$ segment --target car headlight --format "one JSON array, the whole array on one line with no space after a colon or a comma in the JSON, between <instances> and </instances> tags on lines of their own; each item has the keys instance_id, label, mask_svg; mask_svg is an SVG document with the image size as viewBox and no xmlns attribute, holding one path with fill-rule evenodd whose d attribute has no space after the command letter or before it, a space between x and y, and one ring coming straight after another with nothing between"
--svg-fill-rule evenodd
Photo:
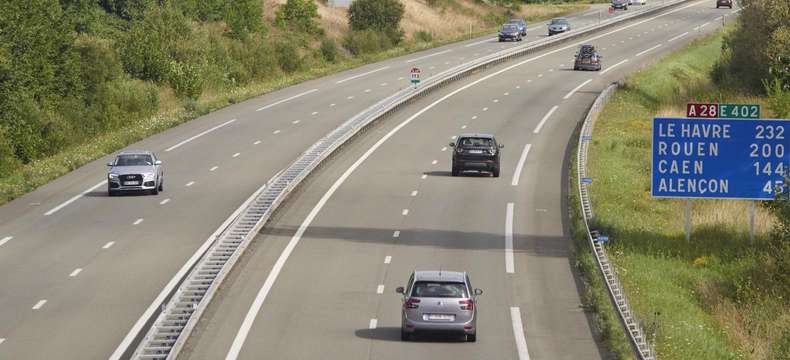
<instances>
[{"instance_id":1,"label":"car headlight","mask_svg":"<svg viewBox=\"0 0 790 360\"><path fill-rule=\"evenodd\" d=\"M462 153L463 153L463 148L459 147L456 148L458 149L456 149L459 154Z\"/></svg>"},{"instance_id":2,"label":"car headlight","mask_svg":"<svg viewBox=\"0 0 790 360\"><path fill-rule=\"evenodd\" d=\"M496 148L492 148L494 147L490 148L489 147L488 151L490 155L495 155L496 153Z\"/></svg>"},{"instance_id":3,"label":"car headlight","mask_svg":"<svg viewBox=\"0 0 790 360\"><path fill-rule=\"evenodd\" d=\"M116 179L118 178L118 174L113 173L109 173L108 176L109 179Z\"/></svg>"},{"instance_id":4,"label":"car headlight","mask_svg":"<svg viewBox=\"0 0 790 360\"><path fill-rule=\"evenodd\" d=\"M155 174L153 173L144 173L143 176L145 179L153 179L155 176Z\"/></svg>"}]
</instances>

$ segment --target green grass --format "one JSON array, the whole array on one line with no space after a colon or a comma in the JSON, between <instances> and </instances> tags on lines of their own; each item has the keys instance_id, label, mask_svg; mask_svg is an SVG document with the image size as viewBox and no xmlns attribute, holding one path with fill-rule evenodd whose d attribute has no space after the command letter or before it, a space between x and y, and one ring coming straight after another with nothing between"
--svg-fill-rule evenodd
<instances>
[{"instance_id":1,"label":"green grass","mask_svg":"<svg viewBox=\"0 0 790 360\"><path fill-rule=\"evenodd\" d=\"M756 226L757 238L754 247L748 241L748 201L697 200L693 202L691 242L685 242L684 235L683 200L655 199L650 196L650 155L651 121L654 116L684 116L685 102L704 101L738 103L765 103L765 99L741 94L717 87L710 81L710 73L719 56L723 34L719 33L694 42L686 48L661 60L655 65L629 77L602 112L597 121L589 154L588 174L594 179L591 189L591 199L596 216L593 226L611 237L609 251L633 308L650 330L656 329L656 348L660 359L770 359L783 329L790 327L790 313L782 296L769 289L760 289L751 276L760 269L759 254L774 220L768 210L758 207ZM612 311L597 273L588 246L576 241L582 246L578 262L592 288L589 306L597 309L608 308L600 318L612 317ZM621 357L630 357L630 349L614 332L623 332L620 324L610 319L601 322L610 348ZM575 233L581 233L576 221Z\"/></svg>"}]
</instances>

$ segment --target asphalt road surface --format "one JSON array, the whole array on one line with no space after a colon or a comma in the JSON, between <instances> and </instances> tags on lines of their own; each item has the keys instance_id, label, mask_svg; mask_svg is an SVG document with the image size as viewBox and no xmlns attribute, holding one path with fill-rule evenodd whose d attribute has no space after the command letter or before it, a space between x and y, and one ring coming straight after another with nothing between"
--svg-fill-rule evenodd
<instances>
[{"instance_id":1,"label":"asphalt road surface","mask_svg":"<svg viewBox=\"0 0 790 360\"><path fill-rule=\"evenodd\" d=\"M419 115L380 145L347 179L317 215L272 288L239 351L245 358L387 358L405 354L463 358L513 358L517 350L512 323L514 314L522 318L528 353L534 358L597 357L601 356L579 304L578 291L571 269L562 203L564 156L573 128L602 86L646 62L720 25L716 18L730 10L715 10L708 1L594 40L606 56L604 71L623 60L628 61L605 73L567 71L574 48L544 51L544 56L486 78L522 61L507 63L464 80L415 103L361 137L323 168L258 238L219 295L183 357L225 358L254 299L284 246L328 187L367 149L403 121L454 90L469 86ZM385 96L409 85L409 68L419 65L424 77L508 46L489 36L396 58L301 84L233 105L142 141L128 148L154 150L165 163L165 191L157 196L106 197L106 157L89 164L0 208L0 359L97 359L109 357L188 259L250 194L331 129ZM474 285L482 289L479 343L425 342L402 344L396 340L399 302L392 289L404 283L411 269L440 267L470 271ZM449 177L449 150L443 151L453 134L469 131L493 132L506 145L501 178ZM507 204L513 203L513 274L506 273L504 245ZM575 27L599 21L598 7L571 18ZM512 186L514 170L527 142L531 145L517 186ZM532 25L527 42L545 36L545 23ZM537 134L533 132L544 115L557 105ZM593 79L565 99L569 91L588 79Z\"/></svg>"},{"instance_id":2,"label":"asphalt road surface","mask_svg":"<svg viewBox=\"0 0 790 360\"><path fill-rule=\"evenodd\" d=\"M730 10L717 10L711 1L691 3L663 15L646 18L578 41L596 45L606 57L602 72L570 71L576 43L559 46L482 72L421 99L369 130L318 171L258 236L227 279L180 356L191 359L405 359L585 359L608 358L595 337L588 318L581 308L578 279L573 271L566 202L568 160L574 131L599 92L612 82L721 25L721 16ZM440 269L468 271L473 285L486 291L479 299L478 342L465 343L452 338L429 338L413 342L400 342L400 296L394 293L395 287L404 285L412 270ZM504 145L500 178L470 174L462 177L450 177L451 150L447 147L453 136L467 132L493 133ZM287 244L296 242L295 251L283 253ZM274 267L279 258L284 266Z\"/></svg>"}]
</instances>

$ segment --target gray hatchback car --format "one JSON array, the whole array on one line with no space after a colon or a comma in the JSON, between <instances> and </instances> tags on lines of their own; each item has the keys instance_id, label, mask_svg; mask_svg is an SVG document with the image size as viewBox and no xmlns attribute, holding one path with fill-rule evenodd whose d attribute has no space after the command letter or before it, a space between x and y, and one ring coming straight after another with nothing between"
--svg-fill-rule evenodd
<instances>
[{"instance_id":1,"label":"gray hatchback car","mask_svg":"<svg viewBox=\"0 0 790 360\"><path fill-rule=\"evenodd\" d=\"M121 151L113 161L107 164L109 168L107 177L108 185L108 195L112 196L121 192L132 191L146 191L155 195L163 191L164 173L161 160L158 160L152 151Z\"/></svg>"},{"instance_id":2,"label":"gray hatchback car","mask_svg":"<svg viewBox=\"0 0 790 360\"><path fill-rule=\"evenodd\" d=\"M406 287L397 287L396 292L403 295L401 338L404 342L410 340L415 334L425 332L438 332L453 333L465 336L466 341L475 343L477 332L477 307L476 300L477 296L482 294L482 290L472 288L466 272L442 271L415 271L411 276Z\"/></svg>"}]
</instances>

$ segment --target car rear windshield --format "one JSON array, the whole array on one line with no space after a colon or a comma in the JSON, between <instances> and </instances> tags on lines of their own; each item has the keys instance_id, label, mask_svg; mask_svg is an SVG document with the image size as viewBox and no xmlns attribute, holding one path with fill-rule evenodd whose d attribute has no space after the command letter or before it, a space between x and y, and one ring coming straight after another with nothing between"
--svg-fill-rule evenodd
<instances>
[{"instance_id":1,"label":"car rear windshield","mask_svg":"<svg viewBox=\"0 0 790 360\"><path fill-rule=\"evenodd\" d=\"M151 155L139 154L130 154L128 155L119 155L116 160L115 166L138 166L153 165L153 161Z\"/></svg>"},{"instance_id":2,"label":"car rear windshield","mask_svg":"<svg viewBox=\"0 0 790 360\"><path fill-rule=\"evenodd\" d=\"M493 147L494 145L493 139L489 138L473 138L462 138L459 142L461 147Z\"/></svg>"},{"instance_id":3,"label":"car rear windshield","mask_svg":"<svg viewBox=\"0 0 790 360\"><path fill-rule=\"evenodd\" d=\"M563 19L552 19L551 22L551 24L558 25L567 24L567 20Z\"/></svg>"},{"instance_id":4,"label":"car rear windshield","mask_svg":"<svg viewBox=\"0 0 790 360\"><path fill-rule=\"evenodd\" d=\"M468 293L465 284L461 282L442 282L422 281L418 281L414 284L414 288L412 292L413 297L444 298L468 298Z\"/></svg>"}]
</instances>

